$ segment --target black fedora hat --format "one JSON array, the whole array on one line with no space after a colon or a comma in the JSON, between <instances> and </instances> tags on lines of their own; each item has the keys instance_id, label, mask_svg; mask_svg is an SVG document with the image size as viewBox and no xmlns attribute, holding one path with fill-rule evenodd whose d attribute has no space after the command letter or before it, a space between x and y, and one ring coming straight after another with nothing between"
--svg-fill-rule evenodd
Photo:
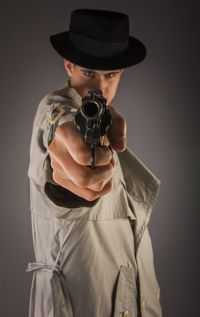
<instances>
[{"instance_id":1,"label":"black fedora hat","mask_svg":"<svg viewBox=\"0 0 200 317\"><path fill-rule=\"evenodd\" d=\"M72 12L69 31L50 36L50 40L52 45L59 55L73 63L86 68L100 70L111 70L125 68L139 63L145 58L146 54L145 46L137 39L135 37L129 36L129 19L127 15L122 13L109 11L86 9L79 9Z\"/></svg>"}]
</instances>

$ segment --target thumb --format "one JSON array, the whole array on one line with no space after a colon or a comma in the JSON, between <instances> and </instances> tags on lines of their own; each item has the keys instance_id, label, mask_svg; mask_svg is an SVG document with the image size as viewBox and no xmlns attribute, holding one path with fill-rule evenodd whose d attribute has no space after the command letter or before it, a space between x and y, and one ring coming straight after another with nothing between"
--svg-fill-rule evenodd
<instances>
[{"instance_id":1,"label":"thumb","mask_svg":"<svg viewBox=\"0 0 200 317\"><path fill-rule=\"evenodd\" d=\"M107 136L110 144L113 149L117 152L122 152L125 150L126 146L126 122L122 116L111 106L109 106L109 109L111 113L112 117L112 123L108 131Z\"/></svg>"}]
</instances>

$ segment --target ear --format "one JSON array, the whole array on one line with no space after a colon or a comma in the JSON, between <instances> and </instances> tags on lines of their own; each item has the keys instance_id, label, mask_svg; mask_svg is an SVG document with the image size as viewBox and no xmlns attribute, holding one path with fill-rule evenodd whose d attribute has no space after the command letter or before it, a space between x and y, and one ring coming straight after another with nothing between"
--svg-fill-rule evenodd
<instances>
[{"instance_id":1,"label":"ear","mask_svg":"<svg viewBox=\"0 0 200 317\"><path fill-rule=\"evenodd\" d=\"M74 66L74 64L69 61L65 59L64 60L64 66L66 70L69 77L71 77L73 72Z\"/></svg>"}]
</instances>

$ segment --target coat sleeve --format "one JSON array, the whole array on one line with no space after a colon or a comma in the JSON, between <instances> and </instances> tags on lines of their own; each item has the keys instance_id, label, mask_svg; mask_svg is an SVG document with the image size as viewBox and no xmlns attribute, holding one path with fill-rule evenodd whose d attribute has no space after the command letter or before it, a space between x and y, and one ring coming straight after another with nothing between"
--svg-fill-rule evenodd
<instances>
[{"instance_id":1,"label":"coat sleeve","mask_svg":"<svg viewBox=\"0 0 200 317\"><path fill-rule=\"evenodd\" d=\"M61 118L57 122L57 126L63 123L74 119L74 109L76 110L77 106L71 99L58 96L47 95L42 100L39 105L34 119L30 150L30 161L28 171L28 175L30 180L45 199L50 200L52 207L59 207L60 212L55 212L55 216L61 216L72 208L87 207L91 207L96 204L97 200L90 202L74 194L66 189L55 183L52 176L52 170L50 161L50 157L47 151L48 144L52 141L56 126L51 124L47 118L47 116L51 118L55 117L55 109L58 105L64 109L64 113Z\"/></svg>"}]
</instances>

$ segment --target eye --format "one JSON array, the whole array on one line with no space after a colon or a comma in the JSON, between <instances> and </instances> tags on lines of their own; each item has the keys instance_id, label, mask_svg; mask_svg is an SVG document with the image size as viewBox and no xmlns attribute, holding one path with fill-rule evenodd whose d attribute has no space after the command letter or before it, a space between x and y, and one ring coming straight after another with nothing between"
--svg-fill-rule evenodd
<instances>
[{"instance_id":1,"label":"eye","mask_svg":"<svg viewBox=\"0 0 200 317\"><path fill-rule=\"evenodd\" d=\"M107 78L112 78L116 76L116 73L109 73L104 76Z\"/></svg>"},{"instance_id":2,"label":"eye","mask_svg":"<svg viewBox=\"0 0 200 317\"><path fill-rule=\"evenodd\" d=\"M84 75L91 78L95 75L94 74L92 71L83 71Z\"/></svg>"}]
</instances>

